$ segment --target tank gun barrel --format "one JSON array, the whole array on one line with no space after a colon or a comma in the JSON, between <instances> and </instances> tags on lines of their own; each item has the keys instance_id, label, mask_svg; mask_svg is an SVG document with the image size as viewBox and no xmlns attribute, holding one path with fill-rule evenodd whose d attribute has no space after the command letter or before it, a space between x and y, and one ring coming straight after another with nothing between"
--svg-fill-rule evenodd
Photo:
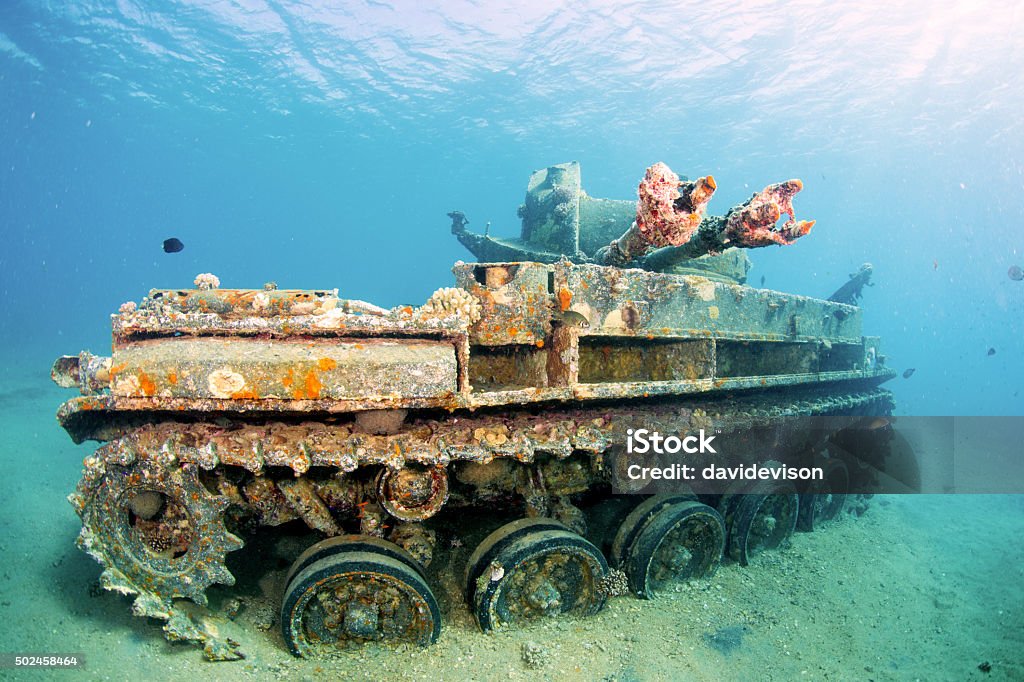
<instances>
[{"instance_id":1,"label":"tank gun barrel","mask_svg":"<svg viewBox=\"0 0 1024 682\"><path fill-rule=\"evenodd\" d=\"M662 271L682 261L720 252L730 247L748 248L758 248L771 245L790 245L810 231L816 221L796 220L792 203L792 197L804 187L798 178L769 185L742 204L731 208L725 216L705 216L689 240L680 245L661 248L646 255L638 263L643 269ZM777 226L777 222L785 214L790 218L781 226Z\"/></svg>"},{"instance_id":2,"label":"tank gun barrel","mask_svg":"<svg viewBox=\"0 0 1024 682\"><path fill-rule=\"evenodd\" d=\"M677 247L688 243L700 225L704 209L717 187L713 177L709 175L694 181L683 181L666 165L659 162L648 168L639 186L636 219L625 233L597 252L594 259L599 264L623 266L643 256L654 248L665 247Z\"/></svg>"}]
</instances>

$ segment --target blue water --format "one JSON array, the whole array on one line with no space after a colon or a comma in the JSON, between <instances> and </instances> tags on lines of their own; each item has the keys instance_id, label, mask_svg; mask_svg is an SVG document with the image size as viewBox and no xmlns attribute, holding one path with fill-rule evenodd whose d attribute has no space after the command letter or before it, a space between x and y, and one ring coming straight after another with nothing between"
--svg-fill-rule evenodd
<instances>
[{"instance_id":1,"label":"blue water","mask_svg":"<svg viewBox=\"0 0 1024 682\"><path fill-rule=\"evenodd\" d=\"M825 297L865 260L875 264L877 285L864 297L865 331L883 336L891 364L918 369L912 379L892 382L902 414L1022 414L1024 283L1009 280L1007 267L1024 262L1023 91L1022 9L1013 2L949 6L765 2L741 6L710 2L525 4L496 9L489 3L448 3L426 10L414 3L126 2L5 2L0 10L0 218L2 222L0 338L6 347L28 349L37 357L108 347L107 315L125 300L138 300L150 287L187 285L199 271L214 271L227 286L340 287L344 295L389 305L422 302L436 287L450 284L450 263L471 257L448 234L447 210L464 210L477 230L490 220L495 235L518 235L515 213L531 170L575 158L582 163L584 187L593 196L630 198L646 166L660 159L690 177L712 172L720 185L710 211L721 213L767 183L800 176L807 185L796 201L798 216L819 220L812 234L793 247L755 251L751 281L784 290ZM171 235L187 243L181 255L162 254L159 243Z\"/></svg>"},{"instance_id":2,"label":"blue water","mask_svg":"<svg viewBox=\"0 0 1024 682\"><path fill-rule=\"evenodd\" d=\"M66 649L65 618L82 620L97 639L74 645L139 661L162 645L155 625L144 631L122 600L83 598L100 567L73 547L78 520L64 501L91 446L73 448L51 418L58 399L46 376L54 356L86 350L110 353L110 313L153 288L189 286L198 272L216 272L224 287L259 287L270 279L287 288L340 288L341 295L387 306L423 303L436 288L451 285L451 263L472 258L451 236L446 212L462 209L478 232L490 221L493 236L518 236L516 212L532 170L571 160L581 161L584 189L594 197L632 198L645 168L658 160L691 177L712 173L719 184L709 212L721 214L767 184L798 176L806 185L795 201L798 218L818 220L813 232L791 247L752 250L751 284L825 298L865 261L874 264L876 284L863 297L865 334L880 335L889 365L915 374L888 382L904 415L1024 415L1024 282L1009 279L1008 267L1024 264L1024 10L1020 2L720 2L445 2L428 9L421 3L234 0L76 2L1 0L0 9L0 421L0 498L0 604L24 621L0 638L0 652L14 645ZM905 588L925 601L879 602L879 610L925 614L946 628L910 633L891 619L877 633L888 648L913 655L918 642L959 642L955 680L976 674L975 665L990 657L1007 680L1024 668L1007 664L1020 633L1020 497L902 502L868 523L899 521L921 530L881 561L908 563L911 575L942 584L952 563L957 610L931 603L931 582ZM902 674L876 662L871 641L838 665L898 680ZM174 235L187 245L181 254L163 254L160 242ZM764 662L754 632L751 659L755 670ZM947 663L939 654L926 676L940 675ZM945 543L933 555L919 548L935 538ZM970 630L985 647L949 634Z\"/></svg>"}]
</instances>

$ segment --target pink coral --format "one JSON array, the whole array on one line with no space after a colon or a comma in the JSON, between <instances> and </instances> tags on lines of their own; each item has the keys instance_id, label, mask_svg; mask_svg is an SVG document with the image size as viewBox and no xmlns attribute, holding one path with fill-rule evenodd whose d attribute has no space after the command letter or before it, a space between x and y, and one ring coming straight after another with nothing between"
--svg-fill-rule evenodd
<instances>
[{"instance_id":1,"label":"pink coral","mask_svg":"<svg viewBox=\"0 0 1024 682\"><path fill-rule=\"evenodd\" d=\"M725 233L729 239L743 246L758 247L774 244L788 245L810 232L816 221L796 221L792 202L793 196L804 187L800 179L792 179L787 181L770 185L755 195L744 205L735 209L728 215ZM776 223L784 213L790 217L781 227L776 228Z\"/></svg>"},{"instance_id":2,"label":"pink coral","mask_svg":"<svg viewBox=\"0 0 1024 682\"><path fill-rule=\"evenodd\" d=\"M659 162L648 168L638 190L639 198L636 221L639 230L648 244L654 247L678 246L687 242L699 226L705 206L717 187L712 176L703 177L694 182L681 182L679 178L666 164Z\"/></svg>"}]
</instances>

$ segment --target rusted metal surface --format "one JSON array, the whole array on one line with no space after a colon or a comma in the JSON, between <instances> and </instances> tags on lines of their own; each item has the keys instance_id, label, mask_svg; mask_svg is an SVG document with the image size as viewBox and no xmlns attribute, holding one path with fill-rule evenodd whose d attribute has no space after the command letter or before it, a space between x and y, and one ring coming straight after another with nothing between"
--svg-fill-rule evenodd
<instances>
[{"instance_id":1,"label":"rusted metal surface","mask_svg":"<svg viewBox=\"0 0 1024 682\"><path fill-rule=\"evenodd\" d=\"M405 642L425 646L435 641L440 633L440 609L422 575L412 567L388 554L375 552L372 547L360 542L359 550L338 551L326 555L303 569L289 581L282 609L282 619L285 641L292 653L301 656L312 655L319 650L323 653L335 652L350 645L371 641Z\"/></svg>"},{"instance_id":2,"label":"rusted metal surface","mask_svg":"<svg viewBox=\"0 0 1024 682\"><path fill-rule=\"evenodd\" d=\"M451 343L418 339L362 339L355 341L324 339L314 343L302 338L276 339L175 338L171 337L127 343L116 349L111 374L111 393L118 398L158 397L162 398L280 400L445 398L456 393L457 367L455 348Z\"/></svg>"},{"instance_id":3,"label":"rusted metal surface","mask_svg":"<svg viewBox=\"0 0 1024 682\"><path fill-rule=\"evenodd\" d=\"M458 288L439 290L425 306L369 313L370 304L345 302L317 291L197 290L160 290L137 308L114 316L115 343L111 359L86 354L57 360L54 378L97 397L70 401L61 408L60 419L76 439L104 437L97 429L109 412L213 412L342 413L366 410L442 408L463 409L531 402L643 397L890 378L876 338L860 336L861 312L853 306L713 281L705 278L559 262L555 264L465 264L455 266ZM257 296L276 293L268 304L252 307ZM275 317L266 311L288 311Z\"/></svg>"},{"instance_id":4,"label":"rusted metal surface","mask_svg":"<svg viewBox=\"0 0 1024 682\"><path fill-rule=\"evenodd\" d=\"M550 287L551 267L533 263L498 263L485 265L473 264L457 264L453 269L457 286L468 291L481 303L483 311L481 319L472 329L472 343L482 345L499 345L512 344L531 345L542 348L550 328L552 317L556 311ZM497 288L488 287L486 283L489 279L506 282ZM487 274L492 271L499 271L503 273L499 278Z\"/></svg>"},{"instance_id":5,"label":"rusted metal surface","mask_svg":"<svg viewBox=\"0 0 1024 682\"><path fill-rule=\"evenodd\" d=\"M856 343L860 341L861 318L859 308L800 296L711 281L705 278L609 268L587 265L557 264L553 266L555 293L566 308L586 316L590 325L583 335L643 336L693 338L717 338L772 341L828 339L833 343Z\"/></svg>"}]
</instances>

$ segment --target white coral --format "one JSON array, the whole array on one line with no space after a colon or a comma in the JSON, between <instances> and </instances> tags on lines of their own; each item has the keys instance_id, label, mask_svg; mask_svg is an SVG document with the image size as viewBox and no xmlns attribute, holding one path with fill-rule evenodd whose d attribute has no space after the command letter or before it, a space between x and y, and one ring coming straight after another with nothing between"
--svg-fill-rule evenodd
<instances>
[{"instance_id":1,"label":"white coral","mask_svg":"<svg viewBox=\"0 0 1024 682\"><path fill-rule=\"evenodd\" d=\"M480 319L482 312L479 301L466 290L458 288L441 288L434 292L429 299L418 311L421 317L444 317L454 315L461 317L472 325Z\"/></svg>"},{"instance_id":2,"label":"white coral","mask_svg":"<svg viewBox=\"0 0 1024 682\"><path fill-rule=\"evenodd\" d=\"M269 295L263 291L254 296L251 306L254 310L261 311L266 310L270 305L271 301Z\"/></svg>"},{"instance_id":3,"label":"white coral","mask_svg":"<svg viewBox=\"0 0 1024 682\"><path fill-rule=\"evenodd\" d=\"M201 290L207 290L219 288L220 284L219 278L215 275L211 273L202 273L197 275L194 281L194 285Z\"/></svg>"},{"instance_id":4,"label":"white coral","mask_svg":"<svg viewBox=\"0 0 1024 682\"><path fill-rule=\"evenodd\" d=\"M318 328L334 329L339 328L345 315L344 311L340 308L334 308L327 310L323 315L317 316L315 324Z\"/></svg>"}]
</instances>

